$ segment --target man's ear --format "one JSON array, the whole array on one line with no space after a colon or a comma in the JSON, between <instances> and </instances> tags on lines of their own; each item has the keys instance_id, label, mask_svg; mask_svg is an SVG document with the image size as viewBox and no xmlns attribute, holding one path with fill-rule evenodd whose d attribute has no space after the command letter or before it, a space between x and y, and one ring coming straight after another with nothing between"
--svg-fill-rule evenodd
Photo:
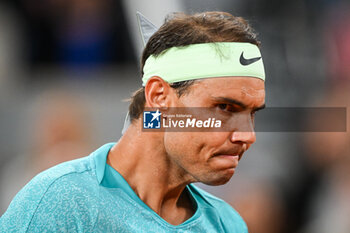
<instances>
[{"instance_id":1,"label":"man's ear","mask_svg":"<svg viewBox=\"0 0 350 233\"><path fill-rule=\"evenodd\" d=\"M146 107L158 108L162 108L171 107L172 105L174 96L176 96L174 91L167 82L166 82L161 78L157 76L154 76L149 79L146 84L145 89Z\"/></svg>"}]
</instances>

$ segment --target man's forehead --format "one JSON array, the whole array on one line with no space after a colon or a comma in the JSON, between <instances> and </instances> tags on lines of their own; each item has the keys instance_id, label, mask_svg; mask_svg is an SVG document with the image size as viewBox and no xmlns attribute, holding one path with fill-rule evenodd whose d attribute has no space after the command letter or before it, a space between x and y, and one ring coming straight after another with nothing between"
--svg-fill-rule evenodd
<instances>
[{"instance_id":1,"label":"man's forehead","mask_svg":"<svg viewBox=\"0 0 350 233\"><path fill-rule=\"evenodd\" d=\"M231 92L232 91L245 93L256 94L258 95L265 91L265 86L263 81L259 79L250 77L222 77L218 78L211 78L199 80L196 80L195 85L194 83L194 88L202 89L207 92L220 92L218 93L225 91Z\"/></svg>"}]
</instances>

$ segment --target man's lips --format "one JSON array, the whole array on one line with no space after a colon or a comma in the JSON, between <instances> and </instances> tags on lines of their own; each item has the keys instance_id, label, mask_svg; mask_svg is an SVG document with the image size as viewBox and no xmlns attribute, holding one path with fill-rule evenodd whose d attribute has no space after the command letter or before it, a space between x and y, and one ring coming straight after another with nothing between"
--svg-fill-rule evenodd
<instances>
[{"instance_id":1,"label":"man's lips","mask_svg":"<svg viewBox=\"0 0 350 233\"><path fill-rule=\"evenodd\" d=\"M233 161L236 161L238 165L239 157L239 155L230 155L222 154L224 155L219 155L213 156L217 158L222 158L229 159Z\"/></svg>"},{"instance_id":2,"label":"man's lips","mask_svg":"<svg viewBox=\"0 0 350 233\"><path fill-rule=\"evenodd\" d=\"M220 156L227 157L232 157L232 159L238 159L238 161L240 160L244 152L244 150L240 150L242 151L230 152L222 152L216 153L212 156L214 157L218 157Z\"/></svg>"},{"instance_id":3,"label":"man's lips","mask_svg":"<svg viewBox=\"0 0 350 233\"><path fill-rule=\"evenodd\" d=\"M216 161L216 163L219 167L230 168L235 168L238 166L239 160L239 155L227 154L217 154L211 158L215 161Z\"/></svg>"}]
</instances>

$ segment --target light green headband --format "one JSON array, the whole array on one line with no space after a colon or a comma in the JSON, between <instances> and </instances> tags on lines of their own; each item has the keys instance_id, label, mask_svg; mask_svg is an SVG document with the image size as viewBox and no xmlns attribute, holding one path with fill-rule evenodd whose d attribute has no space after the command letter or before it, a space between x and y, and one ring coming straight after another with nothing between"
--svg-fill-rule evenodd
<instances>
[{"instance_id":1,"label":"light green headband","mask_svg":"<svg viewBox=\"0 0 350 233\"><path fill-rule=\"evenodd\" d=\"M240 42L217 42L213 43L208 43L194 44L182 47L173 47L156 56L152 55L146 60L143 70L144 74L142 79L144 87L150 77L159 76L165 81L169 83L206 78L236 76L253 77L265 80L265 73L260 51L258 47L250 43Z\"/></svg>"}]
</instances>

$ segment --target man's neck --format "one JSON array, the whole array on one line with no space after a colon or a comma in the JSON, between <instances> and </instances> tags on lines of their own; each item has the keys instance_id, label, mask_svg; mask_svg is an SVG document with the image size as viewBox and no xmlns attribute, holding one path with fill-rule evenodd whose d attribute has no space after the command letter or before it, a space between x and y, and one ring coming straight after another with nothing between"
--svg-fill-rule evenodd
<instances>
[{"instance_id":1,"label":"man's neck","mask_svg":"<svg viewBox=\"0 0 350 233\"><path fill-rule=\"evenodd\" d=\"M165 220L174 225L180 224L193 215L194 209L189 196L184 190L187 184L191 182L192 178L168 158L163 146L161 133L145 133L141 131L141 127L136 122L132 124L119 141L110 151L107 158L107 163L120 173L143 202L146 204Z\"/></svg>"}]
</instances>

